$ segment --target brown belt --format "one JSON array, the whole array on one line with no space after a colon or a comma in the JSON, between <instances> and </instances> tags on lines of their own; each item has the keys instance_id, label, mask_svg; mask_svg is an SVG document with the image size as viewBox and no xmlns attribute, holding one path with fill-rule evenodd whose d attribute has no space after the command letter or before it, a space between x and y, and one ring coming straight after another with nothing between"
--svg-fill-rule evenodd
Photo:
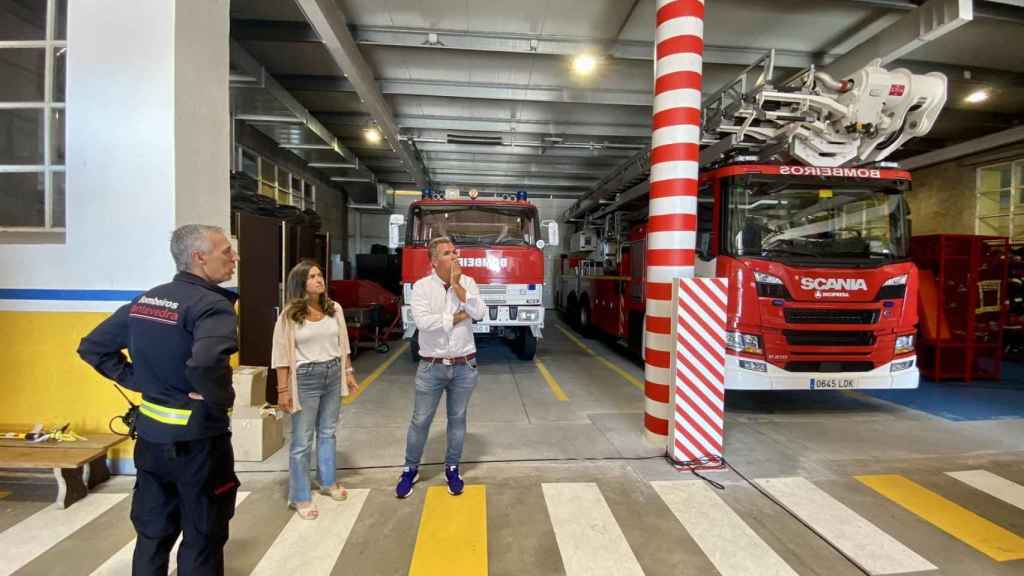
<instances>
[{"instance_id":1,"label":"brown belt","mask_svg":"<svg viewBox=\"0 0 1024 576\"><path fill-rule=\"evenodd\" d=\"M441 363L446 365L457 364L465 364L476 359L476 354L471 354L463 357L447 358L437 358L421 356L422 360L433 363Z\"/></svg>"}]
</instances>

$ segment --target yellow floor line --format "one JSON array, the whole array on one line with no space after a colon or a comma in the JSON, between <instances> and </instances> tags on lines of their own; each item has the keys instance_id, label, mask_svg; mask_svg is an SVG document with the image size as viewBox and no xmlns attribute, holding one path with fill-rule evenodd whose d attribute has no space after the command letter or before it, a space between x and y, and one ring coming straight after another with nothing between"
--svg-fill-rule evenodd
<instances>
[{"instance_id":1,"label":"yellow floor line","mask_svg":"<svg viewBox=\"0 0 1024 576\"><path fill-rule=\"evenodd\" d=\"M573 335L561 325L556 324L557 328L578 346L635 387L642 391L644 390L644 383L620 367L598 354L593 350Z\"/></svg>"},{"instance_id":2,"label":"yellow floor line","mask_svg":"<svg viewBox=\"0 0 1024 576\"><path fill-rule=\"evenodd\" d=\"M396 350L376 369L372 373L359 383L359 388L356 392L351 394L343 399L343 404L348 405L355 401L366 389L372 383L403 353L407 351L409 347L409 342L407 341Z\"/></svg>"},{"instance_id":3,"label":"yellow floor line","mask_svg":"<svg viewBox=\"0 0 1024 576\"><path fill-rule=\"evenodd\" d=\"M942 530L997 561L1004 561L1024 559L1024 539L1017 535L900 475L862 475L856 479L908 510Z\"/></svg>"},{"instance_id":4,"label":"yellow floor line","mask_svg":"<svg viewBox=\"0 0 1024 576\"><path fill-rule=\"evenodd\" d=\"M1 499L5 498L11 494L11 492L7 491L0 491L0 499Z\"/></svg>"},{"instance_id":5,"label":"yellow floor line","mask_svg":"<svg viewBox=\"0 0 1024 576\"><path fill-rule=\"evenodd\" d=\"M456 497L449 495L445 486L432 486L427 491L412 560L408 574L412 576L432 576L446 574L465 576L486 576L488 572L486 495L484 485L467 485L462 495Z\"/></svg>"},{"instance_id":6,"label":"yellow floor line","mask_svg":"<svg viewBox=\"0 0 1024 576\"><path fill-rule=\"evenodd\" d=\"M557 400L564 401L568 400L567 396L544 364L540 359L535 358L535 363L542 376L547 383L552 393Z\"/></svg>"}]
</instances>

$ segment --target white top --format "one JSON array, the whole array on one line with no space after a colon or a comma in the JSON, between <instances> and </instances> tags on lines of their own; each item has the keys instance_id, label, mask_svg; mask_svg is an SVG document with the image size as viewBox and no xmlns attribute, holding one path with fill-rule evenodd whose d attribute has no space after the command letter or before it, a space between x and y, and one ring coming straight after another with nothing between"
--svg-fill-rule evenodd
<instances>
[{"instance_id":1,"label":"white top","mask_svg":"<svg viewBox=\"0 0 1024 576\"><path fill-rule=\"evenodd\" d=\"M296 366L311 362L322 362L341 357L339 346L339 324L334 318L325 316L318 321L311 321L307 318L303 323L297 325L295 332L296 358ZM335 313L341 313L339 308Z\"/></svg>"},{"instance_id":2,"label":"white top","mask_svg":"<svg viewBox=\"0 0 1024 576\"><path fill-rule=\"evenodd\" d=\"M461 302L453 288L445 289L445 282L434 271L428 276L420 279L413 286L411 300L411 312L418 331L419 352L421 356L436 358L452 358L465 356L476 353L471 320L467 319L453 326L453 316L460 310L467 312L472 320L481 320L487 312L487 306L483 303L476 283L472 278L462 273L459 284L466 290L466 303Z\"/></svg>"}]
</instances>

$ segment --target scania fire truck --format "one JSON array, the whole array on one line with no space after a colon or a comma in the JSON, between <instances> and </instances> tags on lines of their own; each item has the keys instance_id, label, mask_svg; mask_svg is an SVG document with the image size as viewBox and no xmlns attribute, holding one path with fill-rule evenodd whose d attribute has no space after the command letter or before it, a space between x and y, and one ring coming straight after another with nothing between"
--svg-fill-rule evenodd
<instances>
[{"instance_id":1,"label":"scania fire truck","mask_svg":"<svg viewBox=\"0 0 1024 576\"><path fill-rule=\"evenodd\" d=\"M452 240L458 252L459 263L464 273L472 277L479 287L482 299L488 306L488 315L472 325L475 334L496 336L509 340L519 357L527 361L534 357L538 338L542 337L545 313L543 298L544 272L544 246L558 244L558 226L554 221L539 222L537 209L523 191L501 198L480 198L473 189L464 197L459 190L449 189L442 193L426 189L422 199L410 204L407 215L393 214L390 221L391 245L398 245L399 226L406 225L402 254L402 278L404 297L402 312L405 338L411 338L411 353L414 360L418 360L418 341L410 307L413 283L432 272L427 246L432 239L444 236Z\"/></svg>"},{"instance_id":2,"label":"scania fire truck","mask_svg":"<svg viewBox=\"0 0 1024 576\"><path fill-rule=\"evenodd\" d=\"M905 70L885 71L875 62L840 82L812 68L775 87L771 81L774 55L770 53L726 88L705 100L702 115L702 166L697 195L696 275L729 278L725 388L755 390L885 388L916 388L919 380L914 347L917 323L917 270L909 260L910 219L904 195L910 188L910 173L878 163L910 136L927 134L946 98L946 78L938 74L914 75ZM632 349L643 351L645 225L646 207L636 202L643 196L626 191L608 205L585 216L573 247L594 246L590 253L577 251L564 260L556 298L571 324L584 332L601 332L617 337ZM746 74L763 65L759 79L747 90ZM571 208L566 216L578 218Z\"/></svg>"}]
</instances>

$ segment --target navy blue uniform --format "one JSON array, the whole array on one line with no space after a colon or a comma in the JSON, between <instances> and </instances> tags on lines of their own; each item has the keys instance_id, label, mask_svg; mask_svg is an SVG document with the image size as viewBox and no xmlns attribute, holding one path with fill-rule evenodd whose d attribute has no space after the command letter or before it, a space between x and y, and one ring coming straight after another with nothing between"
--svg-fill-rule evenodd
<instances>
[{"instance_id":1,"label":"navy blue uniform","mask_svg":"<svg viewBox=\"0 0 1024 576\"><path fill-rule=\"evenodd\" d=\"M179 533L185 533L178 553L179 575L223 574L223 554L238 487L230 438L230 410L234 400L229 358L237 349L237 324L233 305L238 296L195 275L180 271L171 282L155 287L119 309L82 340L77 353L104 376L129 389L143 393L136 429L139 437L135 445L136 485L130 514L138 535L133 564L133 575L167 574L169 553ZM203 401L189 398L190 392L203 396Z\"/></svg>"}]
</instances>

